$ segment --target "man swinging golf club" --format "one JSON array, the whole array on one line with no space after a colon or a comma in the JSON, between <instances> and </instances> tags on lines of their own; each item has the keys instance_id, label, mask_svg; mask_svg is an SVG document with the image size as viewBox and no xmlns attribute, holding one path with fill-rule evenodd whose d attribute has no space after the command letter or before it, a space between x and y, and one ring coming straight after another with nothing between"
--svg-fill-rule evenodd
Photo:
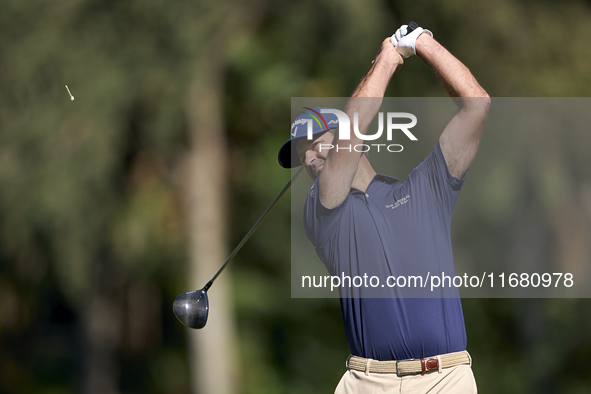
<instances>
[{"instance_id":1,"label":"man swinging golf club","mask_svg":"<svg viewBox=\"0 0 591 394\"><path fill-rule=\"evenodd\" d=\"M364 142L352 130L348 140L341 140L338 131L339 119L335 114L317 107L300 114L292 126L291 138L279 151L279 164L287 168L301 165L315 182L308 194L304 210L305 229L319 256L331 274L345 271L351 275L362 275L369 267L377 272L400 273L410 266L421 265L432 273L454 272L450 233L451 217L468 169L476 154L490 103L488 95L465 66L434 39L432 33L415 25L411 27L404 25L391 37L384 41L371 67L353 93L344 111L351 118L357 111L360 132L365 133L378 111L388 83L407 57L417 55L434 71L458 106L458 111L442 132L431 154L413 170L405 182L375 172L367 156L350 148ZM466 335L460 298L365 298L356 293L342 293L340 301L346 335L351 354L347 361L347 369L334 393L475 393L476 387L469 355L466 351ZM308 138L308 119L312 119L312 139ZM316 122L321 114L323 121Z\"/></svg>"}]
</instances>

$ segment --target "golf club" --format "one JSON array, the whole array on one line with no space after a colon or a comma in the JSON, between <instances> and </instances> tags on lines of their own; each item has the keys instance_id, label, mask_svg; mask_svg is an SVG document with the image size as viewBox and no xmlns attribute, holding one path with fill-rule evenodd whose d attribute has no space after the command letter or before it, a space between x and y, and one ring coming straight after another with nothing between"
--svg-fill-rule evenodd
<instances>
[{"instance_id":1,"label":"golf club","mask_svg":"<svg viewBox=\"0 0 591 394\"><path fill-rule=\"evenodd\" d=\"M303 167L300 167L283 188L245 236L226 260L221 267L213 277L202 289L184 293L176 297L173 303L173 311L181 323L188 327L196 329L200 329L204 327L207 321L209 309L209 304L207 291L216 279L246 242L276 204L289 188L291 184L300 173Z\"/></svg>"}]
</instances>

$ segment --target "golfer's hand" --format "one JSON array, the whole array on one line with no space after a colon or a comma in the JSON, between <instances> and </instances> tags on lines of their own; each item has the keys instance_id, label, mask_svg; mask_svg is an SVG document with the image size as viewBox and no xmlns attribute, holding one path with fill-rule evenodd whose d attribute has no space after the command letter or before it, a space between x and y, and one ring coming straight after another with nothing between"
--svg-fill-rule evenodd
<instances>
[{"instance_id":1,"label":"golfer's hand","mask_svg":"<svg viewBox=\"0 0 591 394\"><path fill-rule=\"evenodd\" d=\"M377 60L383 57L387 63L393 65L396 70L401 67L404 62L402 57L399 52L395 50L390 41L389 37L383 41L378 54L372 64Z\"/></svg>"},{"instance_id":2,"label":"golfer's hand","mask_svg":"<svg viewBox=\"0 0 591 394\"><path fill-rule=\"evenodd\" d=\"M417 38L423 33L427 33L433 37L433 34L428 30L418 27L407 35L407 25L403 25L391 36L390 40L392 44L402 57L407 58L413 55L416 55L416 49L415 47Z\"/></svg>"}]
</instances>

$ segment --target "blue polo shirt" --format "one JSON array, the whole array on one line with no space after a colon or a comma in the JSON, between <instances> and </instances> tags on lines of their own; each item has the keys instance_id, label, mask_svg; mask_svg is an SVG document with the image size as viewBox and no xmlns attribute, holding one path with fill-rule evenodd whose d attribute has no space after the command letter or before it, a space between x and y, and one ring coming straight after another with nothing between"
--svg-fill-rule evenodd
<instances>
[{"instance_id":1,"label":"blue polo shirt","mask_svg":"<svg viewBox=\"0 0 591 394\"><path fill-rule=\"evenodd\" d=\"M339 288L342 314L349 348L353 355L380 360L396 360L427 357L466 349L466 335L459 293L453 287L451 296L442 297L441 291L432 293L434 298L408 298L414 292L411 287L384 286L388 277L431 276L443 273L453 277L455 273L452 253L450 229L451 218L463 181L452 176L449 172L438 142L429 156L413 170L405 182L400 183L398 179L379 174L374 177L365 192L352 188L343 203L336 208L327 209L320 203L317 179L307 197L304 210L304 221L306 233L321 260L333 276L366 277L364 286L347 285ZM376 276L381 283L375 287L369 286L366 279ZM419 289L424 296L428 290Z\"/></svg>"}]
</instances>

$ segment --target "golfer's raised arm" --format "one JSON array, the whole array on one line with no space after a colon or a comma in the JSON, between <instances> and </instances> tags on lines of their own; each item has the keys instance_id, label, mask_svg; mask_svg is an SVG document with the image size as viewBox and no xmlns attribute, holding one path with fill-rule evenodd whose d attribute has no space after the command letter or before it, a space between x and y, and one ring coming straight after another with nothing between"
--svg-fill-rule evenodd
<instances>
[{"instance_id":1,"label":"golfer's raised arm","mask_svg":"<svg viewBox=\"0 0 591 394\"><path fill-rule=\"evenodd\" d=\"M354 151L353 146L364 142L353 132L354 113L358 113L359 132L364 135L379 109L388 84L395 71L403 64L403 60L390 41L390 37L383 41L380 50L368 71L354 91L345 109L345 113L349 116L351 123L350 140L339 140L339 133L335 133L334 146L327 157L325 165L319 177L319 195L321 203L328 208L333 208L341 204L345 199L349 192L358 167L359 161L362 153Z\"/></svg>"},{"instance_id":2,"label":"golfer's raised arm","mask_svg":"<svg viewBox=\"0 0 591 394\"><path fill-rule=\"evenodd\" d=\"M433 38L427 34L421 34L416 41L416 54L423 59L436 74L460 109L441 134L439 141L442 152L451 175L457 178L462 178L468 169L476 154L490 105L490 99L487 93L479 84L466 66L462 63Z\"/></svg>"}]
</instances>

